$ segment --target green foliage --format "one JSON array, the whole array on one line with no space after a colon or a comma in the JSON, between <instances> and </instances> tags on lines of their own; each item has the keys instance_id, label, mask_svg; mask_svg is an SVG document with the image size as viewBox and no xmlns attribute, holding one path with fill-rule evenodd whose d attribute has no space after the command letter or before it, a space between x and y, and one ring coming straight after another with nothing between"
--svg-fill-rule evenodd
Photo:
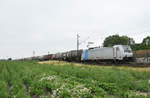
<instances>
[{"instance_id":1,"label":"green foliage","mask_svg":"<svg viewBox=\"0 0 150 98\"><path fill-rule=\"evenodd\" d=\"M146 36L148 37L144 38L142 44L146 46L150 46L150 36Z\"/></svg>"},{"instance_id":2,"label":"green foliage","mask_svg":"<svg viewBox=\"0 0 150 98\"><path fill-rule=\"evenodd\" d=\"M113 36L109 36L105 39L103 44L104 46L105 47L117 45L129 45L135 43L133 39L134 38L130 38L126 36L112 35Z\"/></svg>"},{"instance_id":3,"label":"green foliage","mask_svg":"<svg viewBox=\"0 0 150 98\"><path fill-rule=\"evenodd\" d=\"M8 96L8 84L6 82L2 81L0 81L0 98L7 98Z\"/></svg>"},{"instance_id":4,"label":"green foliage","mask_svg":"<svg viewBox=\"0 0 150 98\"><path fill-rule=\"evenodd\" d=\"M68 93L68 91L64 89L60 94L59 92L60 96L58 97L63 98L72 98L73 96L72 97L69 91Z\"/></svg>"},{"instance_id":5,"label":"green foliage","mask_svg":"<svg viewBox=\"0 0 150 98\"><path fill-rule=\"evenodd\" d=\"M118 98L131 98L129 96L131 95L131 91L127 90L129 91L123 90L119 91L117 94Z\"/></svg>"},{"instance_id":6,"label":"green foliage","mask_svg":"<svg viewBox=\"0 0 150 98\"><path fill-rule=\"evenodd\" d=\"M91 94L95 96L99 96L104 97L107 95L106 91L104 89L97 86L92 86L91 84Z\"/></svg>"},{"instance_id":7,"label":"green foliage","mask_svg":"<svg viewBox=\"0 0 150 98\"><path fill-rule=\"evenodd\" d=\"M141 81L137 81L136 84L136 88L134 88L138 91L144 92L148 92L150 89L150 84L145 80L139 80Z\"/></svg>"},{"instance_id":8,"label":"green foliage","mask_svg":"<svg viewBox=\"0 0 150 98\"><path fill-rule=\"evenodd\" d=\"M44 84L41 82L33 81L31 85L29 86L31 86L30 90L30 94L33 95L40 95L44 93Z\"/></svg>"},{"instance_id":9,"label":"green foliage","mask_svg":"<svg viewBox=\"0 0 150 98\"><path fill-rule=\"evenodd\" d=\"M132 50L134 51L139 50L143 50L150 49L150 48L149 44L148 46L144 44L140 43L142 44L137 44L131 45Z\"/></svg>"},{"instance_id":10,"label":"green foliage","mask_svg":"<svg viewBox=\"0 0 150 98\"><path fill-rule=\"evenodd\" d=\"M112 83L99 83L99 87L102 88L110 94L115 94L118 90L116 84Z\"/></svg>"},{"instance_id":11,"label":"green foliage","mask_svg":"<svg viewBox=\"0 0 150 98\"><path fill-rule=\"evenodd\" d=\"M148 82L149 77L150 79L150 74L147 72L142 72L125 69L118 69L117 67L109 68L96 67L82 66L75 66L74 64L70 64L62 66L60 66L56 64L39 64L35 61L31 62L10 61L12 62L0 62L0 98L16 97L17 98L29 98L34 96L43 98L47 98L51 97L56 98L56 97L61 98L109 98L110 96L116 98L125 98L129 97L134 98L139 98L143 95L136 95L135 93L136 91L140 92L144 92L146 93L150 90L150 86Z\"/></svg>"},{"instance_id":12,"label":"green foliage","mask_svg":"<svg viewBox=\"0 0 150 98\"><path fill-rule=\"evenodd\" d=\"M142 43L136 44L131 45L132 50L134 51L139 50L143 50L150 49L150 36L147 36L147 37L143 39Z\"/></svg>"},{"instance_id":13,"label":"green foliage","mask_svg":"<svg viewBox=\"0 0 150 98\"><path fill-rule=\"evenodd\" d=\"M105 47L117 45L130 45L133 51L140 50L150 49L150 36L147 36L147 37L143 39L142 43L138 43L140 44L135 43L134 39L132 38L128 38L130 37L126 36L113 35L111 36L106 37L103 44L104 46Z\"/></svg>"}]
</instances>

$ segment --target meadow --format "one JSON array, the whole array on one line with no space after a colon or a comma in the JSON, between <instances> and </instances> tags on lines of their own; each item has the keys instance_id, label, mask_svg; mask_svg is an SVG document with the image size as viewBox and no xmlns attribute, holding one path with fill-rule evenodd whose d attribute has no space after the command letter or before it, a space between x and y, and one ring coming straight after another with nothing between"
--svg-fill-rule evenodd
<instances>
[{"instance_id":1,"label":"meadow","mask_svg":"<svg viewBox=\"0 0 150 98\"><path fill-rule=\"evenodd\" d=\"M150 98L150 71L148 70L137 70L132 68L124 67L110 66L104 67L106 66L92 66L81 64L70 63L60 62L54 61L49 63L45 63L36 61L1 61L0 64L0 98Z\"/></svg>"}]
</instances>

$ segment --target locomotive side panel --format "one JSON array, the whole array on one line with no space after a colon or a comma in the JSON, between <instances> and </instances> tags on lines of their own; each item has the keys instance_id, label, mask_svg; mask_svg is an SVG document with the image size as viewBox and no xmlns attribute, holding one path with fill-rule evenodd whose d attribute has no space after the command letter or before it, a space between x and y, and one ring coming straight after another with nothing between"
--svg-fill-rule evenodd
<instances>
[{"instance_id":1,"label":"locomotive side panel","mask_svg":"<svg viewBox=\"0 0 150 98\"><path fill-rule=\"evenodd\" d=\"M84 50L82 55L81 60L110 60L114 59L113 52L114 54L113 49L114 48L108 48L104 47L106 48L98 48L86 50Z\"/></svg>"},{"instance_id":2,"label":"locomotive side panel","mask_svg":"<svg viewBox=\"0 0 150 98\"><path fill-rule=\"evenodd\" d=\"M88 53L88 60L108 60L113 59L113 48L97 48L95 49L89 50Z\"/></svg>"}]
</instances>

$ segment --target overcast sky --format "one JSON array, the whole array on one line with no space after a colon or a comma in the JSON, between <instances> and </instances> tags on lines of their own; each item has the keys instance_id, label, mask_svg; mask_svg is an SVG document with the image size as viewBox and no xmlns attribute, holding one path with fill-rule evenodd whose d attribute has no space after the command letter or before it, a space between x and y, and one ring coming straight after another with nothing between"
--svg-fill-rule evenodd
<instances>
[{"instance_id":1,"label":"overcast sky","mask_svg":"<svg viewBox=\"0 0 150 98\"><path fill-rule=\"evenodd\" d=\"M48 52L53 53L75 49L76 49L76 37L77 31L80 35L80 40L84 42L80 46L80 48L86 48L87 42L91 41L95 42L95 45L102 45L103 41L107 36L115 34L126 35L133 38L137 42L135 43L140 43L144 37L150 35L150 0L0 0L0 59L8 57L19 58L21 57L32 56L33 49L35 51L35 55L47 54Z\"/></svg>"}]
</instances>

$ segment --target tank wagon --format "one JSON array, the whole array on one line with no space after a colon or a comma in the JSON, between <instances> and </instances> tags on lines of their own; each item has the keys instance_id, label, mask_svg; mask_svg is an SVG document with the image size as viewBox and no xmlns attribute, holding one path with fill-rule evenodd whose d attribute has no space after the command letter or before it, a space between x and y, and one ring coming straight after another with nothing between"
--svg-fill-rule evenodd
<instances>
[{"instance_id":1,"label":"tank wagon","mask_svg":"<svg viewBox=\"0 0 150 98\"><path fill-rule=\"evenodd\" d=\"M52 58L52 54L47 54L49 55L44 55L38 58L40 61L45 61L53 59Z\"/></svg>"},{"instance_id":2,"label":"tank wagon","mask_svg":"<svg viewBox=\"0 0 150 98\"><path fill-rule=\"evenodd\" d=\"M81 56L83 52L83 50L77 50L79 51L75 50L73 50L71 51L66 53L66 57L67 55L66 59L67 61L72 62L72 61L79 62L81 61Z\"/></svg>"}]
</instances>

